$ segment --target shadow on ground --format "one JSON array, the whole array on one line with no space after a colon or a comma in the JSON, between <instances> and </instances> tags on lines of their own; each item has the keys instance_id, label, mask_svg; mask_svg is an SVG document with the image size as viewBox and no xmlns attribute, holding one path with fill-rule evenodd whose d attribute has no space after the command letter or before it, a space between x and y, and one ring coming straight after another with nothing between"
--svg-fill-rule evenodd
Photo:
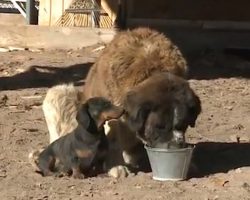
<instances>
[{"instance_id":1,"label":"shadow on ground","mask_svg":"<svg viewBox=\"0 0 250 200\"><path fill-rule=\"evenodd\" d=\"M250 158L249 154L250 150L250 143L230 143L210 142L203 142L197 144L195 149L193 153L193 159L194 169L191 168L190 173L190 177L202 177L208 175L223 172L221 173L225 173L232 169L236 169L241 167L250 166Z\"/></svg>"},{"instance_id":2,"label":"shadow on ground","mask_svg":"<svg viewBox=\"0 0 250 200\"><path fill-rule=\"evenodd\" d=\"M84 80L90 68L93 63L85 63L83 64L79 64L73 65L63 68L52 67L42 66L33 66L29 68L30 69L26 71L10 77L0 77L0 90L13 90L29 88L48 87L50 87L57 84L63 83L67 83L72 82L76 85L82 85L84 84Z\"/></svg>"},{"instance_id":3,"label":"shadow on ground","mask_svg":"<svg viewBox=\"0 0 250 200\"><path fill-rule=\"evenodd\" d=\"M219 51L211 50L208 49L200 54L189 60L188 60L190 65L189 78L199 80L208 80L222 78L231 78L235 77L246 78L250 78L250 50L246 49L228 49L230 48Z\"/></svg>"}]
</instances>

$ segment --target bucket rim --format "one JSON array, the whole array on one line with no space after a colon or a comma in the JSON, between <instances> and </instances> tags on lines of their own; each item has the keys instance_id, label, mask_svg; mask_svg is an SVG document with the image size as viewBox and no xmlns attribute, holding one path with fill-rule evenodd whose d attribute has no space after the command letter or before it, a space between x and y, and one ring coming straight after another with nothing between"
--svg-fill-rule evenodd
<instances>
[{"instance_id":1,"label":"bucket rim","mask_svg":"<svg viewBox=\"0 0 250 200\"><path fill-rule=\"evenodd\" d=\"M186 177L181 177L177 178L179 177L173 178L163 178L156 176L152 176L153 180L162 181L183 181L187 179Z\"/></svg>"},{"instance_id":2,"label":"bucket rim","mask_svg":"<svg viewBox=\"0 0 250 200\"><path fill-rule=\"evenodd\" d=\"M157 152L169 152L167 153L174 152L181 152L185 151L190 150L192 151L196 146L192 144L188 144L188 147L177 149L170 149L156 148L150 147L146 145L144 145L144 148L147 150Z\"/></svg>"}]
</instances>

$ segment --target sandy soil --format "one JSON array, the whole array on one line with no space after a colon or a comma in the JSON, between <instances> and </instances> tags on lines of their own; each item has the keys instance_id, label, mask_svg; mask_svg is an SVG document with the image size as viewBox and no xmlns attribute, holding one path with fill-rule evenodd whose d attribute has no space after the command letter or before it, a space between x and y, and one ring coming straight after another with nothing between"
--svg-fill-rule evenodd
<instances>
[{"instance_id":1,"label":"sandy soil","mask_svg":"<svg viewBox=\"0 0 250 200\"><path fill-rule=\"evenodd\" d=\"M190 83L200 97L202 102L203 111L198 120L196 128L188 129L187 136L189 141L198 144L193 159L197 170L190 171L189 180L176 182L158 182L151 179L152 173L141 173L117 180L104 175L77 181L68 177L59 178L51 177L42 177L34 171L28 160L28 154L32 149L36 149L48 144L48 133L41 107L42 101L48 87L61 82L73 82L81 88L84 83L84 78L89 68L98 54L93 52L93 47L82 50L76 51L44 51L38 52L20 51L0 53L0 143L0 199L54 199L125 199L191 199L213 200L224 199L250 199L250 143L250 82L249 63L246 58L242 59L231 56L226 56L210 53L194 61L191 69Z\"/></svg>"}]
</instances>

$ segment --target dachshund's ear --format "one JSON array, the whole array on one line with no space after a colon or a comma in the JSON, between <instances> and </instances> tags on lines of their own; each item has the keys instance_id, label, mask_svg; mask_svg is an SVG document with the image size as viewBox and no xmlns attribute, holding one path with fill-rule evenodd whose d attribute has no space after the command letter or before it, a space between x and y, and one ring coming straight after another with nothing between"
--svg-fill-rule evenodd
<instances>
[{"instance_id":1,"label":"dachshund's ear","mask_svg":"<svg viewBox=\"0 0 250 200\"><path fill-rule=\"evenodd\" d=\"M88 111L88 104L86 103L85 102L77 113L76 118L77 122L81 124L81 125L87 129L89 127L90 123L90 117Z\"/></svg>"},{"instance_id":2,"label":"dachshund's ear","mask_svg":"<svg viewBox=\"0 0 250 200\"><path fill-rule=\"evenodd\" d=\"M150 110L150 109L149 105L144 102L141 102L138 96L135 92L131 91L126 96L124 104L125 114L127 118L130 127L133 131L137 131L141 129L142 128Z\"/></svg>"}]
</instances>

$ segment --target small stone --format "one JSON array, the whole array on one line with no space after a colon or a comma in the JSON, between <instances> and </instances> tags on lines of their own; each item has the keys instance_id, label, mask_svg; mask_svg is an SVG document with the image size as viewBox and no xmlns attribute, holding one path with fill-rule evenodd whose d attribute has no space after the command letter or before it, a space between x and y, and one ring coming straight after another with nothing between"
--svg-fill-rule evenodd
<instances>
[{"instance_id":1,"label":"small stone","mask_svg":"<svg viewBox=\"0 0 250 200\"><path fill-rule=\"evenodd\" d=\"M249 142L250 140L248 136L244 135L238 136L240 135L231 135L230 138L231 141L239 143L245 142Z\"/></svg>"},{"instance_id":2,"label":"small stone","mask_svg":"<svg viewBox=\"0 0 250 200\"><path fill-rule=\"evenodd\" d=\"M245 127L241 124L238 124L236 125L232 128L239 130L245 129L243 128Z\"/></svg>"},{"instance_id":3,"label":"small stone","mask_svg":"<svg viewBox=\"0 0 250 200\"><path fill-rule=\"evenodd\" d=\"M218 200L219 198L219 196L217 195L212 199L214 200Z\"/></svg>"},{"instance_id":4,"label":"small stone","mask_svg":"<svg viewBox=\"0 0 250 200\"><path fill-rule=\"evenodd\" d=\"M68 188L73 189L75 188L75 185L69 185Z\"/></svg>"},{"instance_id":5,"label":"small stone","mask_svg":"<svg viewBox=\"0 0 250 200\"><path fill-rule=\"evenodd\" d=\"M3 53L11 51L10 50L6 48L0 48L0 52Z\"/></svg>"},{"instance_id":6,"label":"small stone","mask_svg":"<svg viewBox=\"0 0 250 200\"><path fill-rule=\"evenodd\" d=\"M31 52L41 52L42 50L43 49L32 48L27 49Z\"/></svg>"},{"instance_id":7,"label":"small stone","mask_svg":"<svg viewBox=\"0 0 250 200\"><path fill-rule=\"evenodd\" d=\"M26 49L27 48L19 47L14 47L10 46L9 49L9 51L25 51Z\"/></svg>"},{"instance_id":8,"label":"small stone","mask_svg":"<svg viewBox=\"0 0 250 200\"><path fill-rule=\"evenodd\" d=\"M6 178L7 176L7 171L5 170L1 170L0 173L0 177L2 178Z\"/></svg>"},{"instance_id":9,"label":"small stone","mask_svg":"<svg viewBox=\"0 0 250 200\"><path fill-rule=\"evenodd\" d=\"M6 106L7 102L9 99L7 95L3 95L3 97L1 97L0 102L0 106Z\"/></svg>"},{"instance_id":10,"label":"small stone","mask_svg":"<svg viewBox=\"0 0 250 200\"><path fill-rule=\"evenodd\" d=\"M237 135L232 135L231 134L230 139L232 142L236 142L239 143L240 141L240 137Z\"/></svg>"},{"instance_id":11,"label":"small stone","mask_svg":"<svg viewBox=\"0 0 250 200\"><path fill-rule=\"evenodd\" d=\"M142 188L142 186L138 184L137 185L136 183L135 188L140 189Z\"/></svg>"},{"instance_id":12,"label":"small stone","mask_svg":"<svg viewBox=\"0 0 250 200\"><path fill-rule=\"evenodd\" d=\"M109 176L116 178L124 178L128 176L129 172L129 170L124 166L116 166L118 167L113 167L108 173Z\"/></svg>"},{"instance_id":13,"label":"small stone","mask_svg":"<svg viewBox=\"0 0 250 200\"><path fill-rule=\"evenodd\" d=\"M242 173L242 172L241 168L238 168L234 171L237 173Z\"/></svg>"},{"instance_id":14,"label":"small stone","mask_svg":"<svg viewBox=\"0 0 250 200\"><path fill-rule=\"evenodd\" d=\"M113 180L109 182L109 185L113 185L117 184L117 180Z\"/></svg>"},{"instance_id":15,"label":"small stone","mask_svg":"<svg viewBox=\"0 0 250 200\"><path fill-rule=\"evenodd\" d=\"M242 187L249 192L250 192L250 185L249 184L245 182L245 183L242 184Z\"/></svg>"},{"instance_id":16,"label":"small stone","mask_svg":"<svg viewBox=\"0 0 250 200\"><path fill-rule=\"evenodd\" d=\"M229 111L233 110L233 106L227 106L226 109L231 110Z\"/></svg>"}]
</instances>

